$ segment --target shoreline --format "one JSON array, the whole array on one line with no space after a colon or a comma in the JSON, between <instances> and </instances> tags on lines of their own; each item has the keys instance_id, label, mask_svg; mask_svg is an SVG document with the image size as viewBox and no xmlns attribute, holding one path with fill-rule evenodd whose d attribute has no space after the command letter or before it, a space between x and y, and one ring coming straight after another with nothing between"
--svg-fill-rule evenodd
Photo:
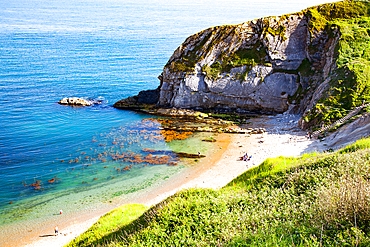
<instances>
[{"instance_id":1,"label":"shoreline","mask_svg":"<svg viewBox=\"0 0 370 247\"><path fill-rule=\"evenodd\" d=\"M298 156L304 153L324 150L324 146L317 140L309 140L305 137L305 133L296 127L297 116L287 115L280 115L276 116L262 116L257 118L251 119L251 123L244 126L245 128L254 127L261 127L266 128L266 133L249 135L247 134L218 134L217 141L218 148L213 155L208 155L199 165L184 172L155 189L149 195L143 196L129 200L129 203L139 203L150 207L154 205L181 190L191 188L205 188L218 189L225 186L234 179L249 169L260 164L267 158L271 158L281 156ZM71 219L68 225L59 226L60 234L57 236L50 236L47 234L53 234L52 229L45 233L49 237L30 238L25 240L26 247L63 246L87 230L103 215L108 212L100 212L89 218L83 217L76 219ZM252 155L251 161L240 161L239 158L245 154Z\"/></svg>"}]
</instances>

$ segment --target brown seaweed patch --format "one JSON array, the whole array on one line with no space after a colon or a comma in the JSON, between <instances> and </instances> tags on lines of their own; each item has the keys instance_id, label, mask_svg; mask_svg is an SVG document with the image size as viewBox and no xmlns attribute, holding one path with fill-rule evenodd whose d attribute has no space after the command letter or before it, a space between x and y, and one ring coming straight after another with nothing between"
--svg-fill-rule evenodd
<instances>
[{"instance_id":1,"label":"brown seaweed patch","mask_svg":"<svg viewBox=\"0 0 370 247\"><path fill-rule=\"evenodd\" d=\"M120 155L114 155L112 158L112 159L117 160L118 159L122 159L126 157L126 155L124 154Z\"/></svg>"},{"instance_id":2,"label":"brown seaweed patch","mask_svg":"<svg viewBox=\"0 0 370 247\"><path fill-rule=\"evenodd\" d=\"M183 140L193 135L193 132L179 132L172 130L162 130L161 133L164 137L164 140L167 142L169 142L173 140Z\"/></svg>"},{"instance_id":3,"label":"brown seaweed patch","mask_svg":"<svg viewBox=\"0 0 370 247\"><path fill-rule=\"evenodd\" d=\"M123 171L127 171L125 170L131 171L131 169L129 168L133 167L129 165L127 166L126 167L121 170Z\"/></svg>"},{"instance_id":4,"label":"brown seaweed patch","mask_svg":"<svg viewBox=\"0 0 370 247\"><path fill-rule=\"evenodd\" d=\"M38 181L30 185L28 185L24 184L25 187L32 187L37 190L42 189L41 185L41 181Z\"/></svg>"}]
</instances>

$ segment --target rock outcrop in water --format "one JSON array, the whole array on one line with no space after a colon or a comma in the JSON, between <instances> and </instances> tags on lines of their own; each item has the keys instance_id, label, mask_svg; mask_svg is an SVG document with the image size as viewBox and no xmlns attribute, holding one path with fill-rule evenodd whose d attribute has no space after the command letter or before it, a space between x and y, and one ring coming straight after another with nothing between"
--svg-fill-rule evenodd
<instances>
[{"instance_id":1,"label":"rock outcrop in water","mask_svg":"<svg viewBox=\"0 0 370 247\"><path fill-rule=\"evenodd\" d=\"M59 104L66 105L85 106L90 106L91 104L90 102L84 99L76 97L70 97L68 98L64 98L58 102Z\"/></svg>"},{"instance_id":2,"label":"rock outcrop in water","mask_svg":"<svg viewBox=\"0 0 370 247\"><path fill-rule=\"evenodd\" d=\"M68 98L64 98L57 103L64 105L79 106L88 106L92 105L99 104L102 102L98 100L87 100L82 98L74 97L70 97Z\"/></svg>"},{"instance_id":3,"label":"rock outcrop in water","mask_svg":"<svg viewBox=\"0 0 370 247\"><path fill-rule=\"evenodd\" d=\"M119 101L114 104L114 107L119 108L124 106L127 109L131 108L135 110L138 106L142 106L150 104L157 104L159 99L160 89L158 88L154 90L149 90L138 92L140 93L136 96L126 98Z\"/></svg>"}]
</instances>

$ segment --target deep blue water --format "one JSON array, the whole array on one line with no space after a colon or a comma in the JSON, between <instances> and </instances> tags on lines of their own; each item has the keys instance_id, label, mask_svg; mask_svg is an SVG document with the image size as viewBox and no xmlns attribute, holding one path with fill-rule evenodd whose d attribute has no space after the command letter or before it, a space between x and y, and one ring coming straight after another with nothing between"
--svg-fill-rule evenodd
<instances>
[{"instance_id":1,"label":"deep blue water","mask_svg":"<svg viewBox=\"0 0 370 247\"><path fill-rule=\"evenodd\" d=\"M155 142L145 139L146 134L140 134L138 130L156 131L160 125L156 122L149 126L143 126L142 120L151 116L115 109L110 106L118 100L136 94L141 90L157 88L159 82L157 77L173 52L187 37L208 27L227 24L235 24L261 17L295 12L324 1L286 1L282 2L270 0L252 1L231 0L201 1L176 1L76 0L16 0L0 2L0 224L5 224L22 219L32 219L41 215L40 211L48 212L56 209L32 209L35 204L46 204L56 198L63 200L65 191L84 192L96 189L96 183L99 187L115 185L107 180L113 176L116 168L103 169L106 163L97 159L102 152L128 152L129 148L140 154L142 148L182 149L186 147L203 148L196 141L167 143L163 141ZM147 181L160 181L166 173L174 174L181 168L161 167L141 167L131 173L120 174L121 181L135 179L144 185L139 188L144 188ZM103 104L91 107L79 108L58 105L56 101L69 96L75 96L103 100ZM40 190L28 185L41 180ZM96 173L103 173L94 184ZM109 166L123 165L110 161ZM127 185L124 191L136 190ZM158 178L149 177L158 171ZM47 182L53 178L60 179L52 183ZM124 140L124 145L112 144ZM90 164L89 173L84 167ZM111 194L105 194L108 201ZM69 162L77 158L78 162ZM70 173L78 170L79 174ZM50 207L56 206L50 202Z\"/></svg>"}]
</instances>

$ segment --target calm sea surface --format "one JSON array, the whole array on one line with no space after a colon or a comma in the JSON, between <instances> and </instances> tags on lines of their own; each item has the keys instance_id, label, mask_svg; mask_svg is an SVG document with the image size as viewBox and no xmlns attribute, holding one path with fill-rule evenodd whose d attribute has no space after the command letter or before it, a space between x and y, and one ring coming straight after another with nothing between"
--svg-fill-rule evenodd
<instances>
[{"instance_id":1,"label":"calm sea surface","mask_svg":"<svg viewBox=\"0 0 370 247\"><path fill-rule=\"evenodd\" d=\"M62 208L67 216L69 211L92 210L98 205L128 199L137 192L146 191L186 169L190 166L182 161L176 166L169 166L168 162L178 162L175 156L170 154L166 164L143 164L127 167L131 163L112 159L114 154L149 155L141 149L149 148L172 151L196 152L200 150L205 152L211 147L200 141L203 136L195 135L189 139L165 142L159 132L161 124L146 115L114 109L110 106L119 99L137 94L140 90L155 89L159 83L157 77L173 52L187 37L209 27L227 24L235 24L261 17L295 12L326 1L278 1L268 0L254 1L226 0L188 1L98 0L9 0L0 1L0 240L6 236L9 229L16 229L19 224L42 224L41 219L51 217ZM103 101L100 105L82 108L63 106L56 104L61 98L73 96Z\"/></svg>"}]
</instances>

